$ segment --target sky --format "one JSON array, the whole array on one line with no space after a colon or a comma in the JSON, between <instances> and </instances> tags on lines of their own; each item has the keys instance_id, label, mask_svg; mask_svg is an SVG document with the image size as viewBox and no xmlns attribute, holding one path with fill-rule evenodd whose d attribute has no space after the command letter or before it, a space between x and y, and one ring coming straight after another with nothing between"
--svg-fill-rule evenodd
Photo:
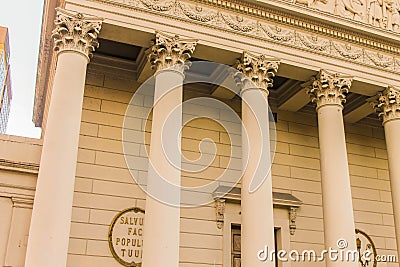
<instances>
[{"instance_id":1,"label":"sky","mask_svg":"<svg viewBox=\"0 0 400 267\"><path fill-rule=\"evenodd\" d=\"M12 135L40 138L41 129L34 127L32 120L33 106L35 89L37 66L42 14L44 0L0 0L0 7L1 11L0 18L0 26L8 27L9 31L10 45L10 59L11 77L13 97L11 104L11 108L9 120L6 133Z\"/></svg>"}]
</instances>

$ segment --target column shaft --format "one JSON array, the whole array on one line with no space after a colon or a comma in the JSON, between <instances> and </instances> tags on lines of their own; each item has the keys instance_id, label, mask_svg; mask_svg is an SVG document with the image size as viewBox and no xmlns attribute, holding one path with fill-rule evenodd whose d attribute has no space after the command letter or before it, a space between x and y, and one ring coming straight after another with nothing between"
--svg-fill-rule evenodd
<instances>
[{"instance_id":1,"label":"column shaft","mask_svg":"<svg viewBox=\"0 0 400 267\"><path fill-rule=\"evenodd\" d=\"M68 249L75 178L84 89L87 65L91 54L98 47L97 36L101 28L102 20L96 17L76 13L57 8L57 14L55 22L55 28L52 33L54 40L54 46L58 59L53 82L41 157L40 167L37 182L31 221L25 265L27 267L43 267L66 266Z\"/></svg>"},{"instance_id":2,"label":"column shaft","mask_svg":"<svg viewBox=\"0 0 400 267\"><path fill-rule=\"evenodd\" d=\"M158 267L162 266L179 267L180 221L180 212L181 158L181 141L182 115L182 101L184 72L187 67L185 63L194 51L197 41L180 39L178 35L172 36L157 32L154 44L148 51L149 61L156 70L155 79L155 87L151 137L148 175L143 246L143 267Z\"/></svg>"},{"instance_id":3,"label":"column shaft","mask_svg":"<svg viewBox=\"0 0 400 267\"><path fill-rule=\"evenodd\" d=\"M337 243L339 239L345 239L348 243L348 249L356 250L354 217L353 212L351 190L348 166L347 154L343 121L342 108L336 105L328 105L318 108L318 122L322 185L323 207L325 235L325 244L327 248L338 249ZM343 262L338 261L334 262L327 260L327 266L357 266L357 263Z\"/></svg>"},{"instance_id":4,"label":"column shaft","mask_svg":"<svg viewBox=\"0 0 400 267\"><path fill-rule=\"evenodd\" d=\"M386 142L388 156L389 170L391 189L392 200L394 220L395 222L396 238L398 255L400 255L400 164L398 164L400 157L400 140L399 136L400 130L400 119L387 121L384 125Z\"/></svg>"},{"instance_id":5,"label":"column shaft","mask_svg":"<svg viewBox=\"0 0 400 267\"><path fill-rule=\"evenodd\" d=\"M352 82L352 77L347 76L337 73L333 73L322 69L311 81L305 84L306 90L313 102L317 104L321 172L324 224L325 249L329 250L331 249L343 252L352 251L356 251L355 225L354 220L349 172L342 110L343 108L342 104L345 100L345 95L348 91ZM347 267L358 266L358 262L354 258L333 260L326 256L327 267Z\"/></svg>"},{"instance_id":6,"label":"column shaft","mask_svg":"<svg viewBox=\"0 0 400 267\"><path fill-rule=\"evenodd\" d=\"M398 255L400 255L400 166L398 162L400 155L400 141L399 137L400 127L400 88L389 85L386 89L370 99L370 101L378 115L382 119L385 132L386 145L387 149L391 190L392 201L396 235L397 249Z\"/></svg>"},{"instance_id":7,"label":"column shaft","mask_svg":"<svg viewBox=\"0 0 400 267\"><path fill-rule=\"evenodd\" d=\"M7 249L12 218L13 208L13 204L11 200L11 198L1 197L0 198L0 215L1 213L0 220L0 266L4 266L7 253Z\"/></svg>"},{"instance_id":8,"label":"column shaft","mask_svg":"<svg viewBox=\"0 0 400 267\"><path fill-rule=\"evenodd\" d=\"M50 105L48 114L46 131L44 137L40 168L37 183L31 222L26 260L26 267L66 266L71 218L72 206L79 136L85 79L86 74L87 58L80 53L64 52L58 55L58 61L54 79Z\"/></svg>"},{"instance_id":9,"label":"column shaft","mask_svg":"<svg viewBox=\"0 0 400 267\"><path fill-rule=\"evenodd\" d=\"M182 124L182 90L183 74L175 71L164 70L157 74L155 80L155 91L150 148L148 177L145 218L144 235L143 262L143 267L157 267L161 266L178 267L179 263L180 210L180 192L179 188L181 176L180 168L181 162L181 155L168 153L168 159L165 150L166 146L165 141L172 142L180 148L181 139L180 135L175 134ZM178 186L172 187L166 183L168 182Z\"/></svg>"},{"instance_id":10,"label":"column shaft","mask_svg":"<svg viewBox=\"0 0 400 267\"><path fill-rule=\"evenodd\" d=\"M254 90L247 90L242 93L242 148L244 171L242 180L241 211L242 221L241 242L242 256L241 265L254 267L263 266L275 266L273 261L269 259L265 262L258 260L258 252L267 246L270 251L274 249L274 228L273 209L272 186L272 177L269 167L271 166L268 109L267 91L256 89ZM250 192L254 185L252 182L263 181L254 192ZM266 172L259 172L260 167L266 170ZM249 162L245 162L247 158Z\"/></svg>"},{"instance_id":11,"label":"column shaft","mask_svg":"<svg viewBox=\"0 0 400 267\"><path fill-rule=\"evenodd\" d=\"M274 258L269 257L269 252L275 249L272 186L271 166L270 129L268 99L268 88L272 86L272 78L275 74L279 65L279 60L263 55L256 56L244 51L241 62L237 67L243 74L238 73L235 78L240 78L242 85L241 98L242 96L242 153L243 169L241 199L241 215L242 219L241 238L241 265L255 267L267 266L271 267L275 266L274 262ZM268 249L267 255L259 255L259 251L265 248ZM264 257L265 261L260 260L258 256Z\"/></svg>"}]
</instances>

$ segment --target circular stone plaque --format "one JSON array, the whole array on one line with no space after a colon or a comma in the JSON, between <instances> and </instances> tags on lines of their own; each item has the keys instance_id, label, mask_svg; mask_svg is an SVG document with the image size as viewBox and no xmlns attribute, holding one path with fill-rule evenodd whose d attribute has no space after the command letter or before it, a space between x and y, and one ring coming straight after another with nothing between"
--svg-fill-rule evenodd
<instances>
[{"instance_id":1,"label":"circular stone plaque","mask_svg":"<svg viewBox=\"0 0 400 267\"><path fill-rule=\"evenodd\" d=\"M144 210L137 208L128 208L117 214L113 219L110 226L108 237L109 247L113 256L118 262L124 266L135 267L140 267L142 262L143 233L144 219Z\"/></svg>"}]
</instances>

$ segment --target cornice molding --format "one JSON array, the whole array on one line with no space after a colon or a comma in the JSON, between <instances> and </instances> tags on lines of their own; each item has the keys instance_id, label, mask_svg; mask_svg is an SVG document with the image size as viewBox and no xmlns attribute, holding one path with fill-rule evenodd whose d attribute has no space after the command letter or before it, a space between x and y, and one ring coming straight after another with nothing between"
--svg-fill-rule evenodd
<instances>
[{"instance_id":1,"label":"cornice molding","mask_svg":"<svg viewBox=\"0 0 400 267\"><path fill-rule=\"evenodd\" d=\"M39 170L39 164L12 161L4 159L0 159L0 170L7 170L21 172L28 173L37 174Z\"/></svg>"},{"instance_id":2,"label":"cornice molding","mask_svg":"<svg viewBox=\"0 0 400 267\"><path fill-rule=\"evenodd\" d=\"M230 1L214 0L201 0L197 1L181 0L172 1L168 0L87 0L108 5L155 14L173 19L196 24L206 27L235 34L239 34L265 41L322 55L394 73L400 73L400 46L394 42L380 41L378 36L373 37L368 31L372 26L363 24L365 35L356 31L353 32L347 29L340 29L340 24L335 27L322 22L293 15L289 9L287 13L278 10L274 10L242 2L240 3ZM400 35L377 28L375 30L391 36L390 40L396 40ZM330 14L326 14L340 21L341 17ZM361 25L355 22L354 27Z\"/></svg>"}]
</instances>

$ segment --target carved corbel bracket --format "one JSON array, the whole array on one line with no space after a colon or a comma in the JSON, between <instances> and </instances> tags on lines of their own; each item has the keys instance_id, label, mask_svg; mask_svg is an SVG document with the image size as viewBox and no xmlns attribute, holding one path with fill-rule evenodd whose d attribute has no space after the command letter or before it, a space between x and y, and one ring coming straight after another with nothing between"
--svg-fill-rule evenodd
<instances>
[{"instance_id":1,"label":"carved corbel bracket","mask_svg":"<svg viewBox=\"0 0 400 267\"><path fill-rule=\"evenodd\" d=\"M290 234L293 235L295 234L296 226L297 211L297 207L290 207L289 210L289 224Z\"/></svg>"},{"instance_id":2,"label":"carved corbel bracket","mask_svg":"<svg viewBox=\"0 0 400 267\"><path fill-rule=\"evenodd\" d=\"M226 200L221 198L216 200L216 217L217 227L218 229L222 229L224 224L224 217L226 205Z\"/></svg>"}]
</instances>

